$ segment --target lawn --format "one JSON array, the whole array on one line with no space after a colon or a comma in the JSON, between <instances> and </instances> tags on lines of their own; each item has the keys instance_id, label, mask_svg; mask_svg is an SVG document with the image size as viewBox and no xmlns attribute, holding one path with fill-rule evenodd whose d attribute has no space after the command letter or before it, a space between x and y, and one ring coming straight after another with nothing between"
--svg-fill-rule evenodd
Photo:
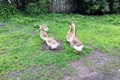
<instances>
[{"instance_id":1,"label":"lawn","mask_svg":"<svg viewBox=\"0 0 120 80\"><path fill-rule=\"evenodd\" d=\"M33 80L37 79L44 80L58 80L64 76L65 74L72 75L72 73L71 69L67 64L72 61L77 60L86 56L90 54L91 51L97 48L98 49L102 52L110 55L120 57L120 15L113 15L93 16L85 16L77 14L46 14L42 15L42 13L40 16L34 17L22 15L17 15L12 18L5 20L1 19L0 22L0 79L11 80L16 80L17 77L21 80ZM42 24L44 24L48 25L49 29L48 34L49 36L54 38L62 43L61 47L59 51L43 50L42 47L45 43L42 40L39 35L39 31L38 26ZM84 45L84 49L77 55L73 54L73 50L71 47L66 41L66 35L69 29L69 22L74 22L76 23L77 31L77 36L81 41Z\"/></svg>"}]
</instances>

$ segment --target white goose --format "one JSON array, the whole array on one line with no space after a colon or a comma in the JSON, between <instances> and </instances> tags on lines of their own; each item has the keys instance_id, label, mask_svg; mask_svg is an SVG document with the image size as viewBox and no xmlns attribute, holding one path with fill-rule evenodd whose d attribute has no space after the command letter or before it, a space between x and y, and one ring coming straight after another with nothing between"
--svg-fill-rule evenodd
<instances>
[{"instance_id":1,"label":"white goose","mask_svg":"<svg viewBox=\"0 0 120 80\"><path fill-rule=\"evenodd\" d=\"M71 25L74 29L74 31L71 37L70 38L70 43L73 49L74 47L75 51L74 50L75 54L77 54L79 53L77 52L82 50L84 46L76 36L76 27L75 23L72 22Z\"/></svg>"}]
</instances>

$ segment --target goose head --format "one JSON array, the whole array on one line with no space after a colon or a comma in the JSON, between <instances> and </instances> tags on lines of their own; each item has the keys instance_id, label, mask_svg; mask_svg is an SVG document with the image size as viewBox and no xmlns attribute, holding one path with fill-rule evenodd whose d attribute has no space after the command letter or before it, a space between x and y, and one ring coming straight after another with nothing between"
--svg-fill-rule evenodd
<instances>
[{"instance_id":1,"label":"goose head","mask_svg":"<svg viewBox=\"0 0 120 80\"><path fill-rule=\"evenodd\" d=\"M76 26L74 22L72 22L70 23L71 27L71 28Z\"/></svg>"},{"instance_id":2,"label":"goose head","mask_svg":"<svg viewBox=\"0 0 120 80\"><path fill-rule=\"evenodd\" d=\"M72 30L72 26L70 22L69 26L70 30Z\"/></svg>"},{"instance_id":3,"label":"goose head","mask_svg":"<svg viewBox=\"0 0 120 80\"><path fill-rule=\"evenodd\" d=\"M39 28L39 29L44 31L47 32L48 30L48 26L44 25L40 25Z\"/></svg>"}]
</instances>

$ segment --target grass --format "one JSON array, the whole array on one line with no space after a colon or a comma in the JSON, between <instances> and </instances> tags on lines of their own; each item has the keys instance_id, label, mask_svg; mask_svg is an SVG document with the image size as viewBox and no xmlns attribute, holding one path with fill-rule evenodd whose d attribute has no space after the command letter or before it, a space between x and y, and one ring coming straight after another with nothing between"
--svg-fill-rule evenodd
<instances>
[{"instance_id":1,"label":"grass","mask_svg":"<svg viewBox=\"0 0 120 80\"><path fill-rule=\"evenodd\" d=\"M94 16L86 16L75 14L76 15L70 14L44 14L46 15L42 15L35 17L25 16L21 15L17 15L14 17L8 20L7 21L4 26L0 27L0 78L4 78L12 72L19 71L15 74L18 74L19 78L22 79L36 79L40 74L45 77L41 77L41 80L52 80L52 79L56 80L65 75L64 70L63 71L60 69L70 70L68 66L66 64L70 61L76 60L89 54L91 50L95 49L93 48L98 48L102 51L108 53L108 54L120 57L120 53L119 55L120 49L120 36L119 38L120 32L120 15L114 15ZM42 46L44 43L39 36L39 31L37 27L38 26L42 24L44 24L48 25L49 29L48 34L49 36L54 38L63 42L63 44L60 52L44 51L42 51ZM66 43L66 34L69 28L69 22L73 22L72 21L76 23L77 27L77 36L85 46L83 50L84 51L79 52L79 55L75 55L74 56L72 47ZM40 71L36 72L36 74L32 74L27 71L22 75L20 72L22 70L26 71L25 70L29 67L31 72L35 66L39 66L36 68ZM55 69L53 71L49 69L49 65L54 65ZM49 73L51 71L54 75L50 78ZM12 78L14 77L10 78L11 80L17 78ZM44 68L41 66L45 66ZM48 72L44 71L47 70Z\"/></svg>"}]
</instances>

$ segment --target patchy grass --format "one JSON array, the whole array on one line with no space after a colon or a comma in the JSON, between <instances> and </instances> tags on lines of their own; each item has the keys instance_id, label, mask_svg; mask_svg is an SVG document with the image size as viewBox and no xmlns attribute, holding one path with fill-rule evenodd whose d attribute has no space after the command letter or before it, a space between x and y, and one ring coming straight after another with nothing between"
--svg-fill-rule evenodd
<instances>
[{"instance_id":1,"label":"patchy grass","mask_svg":"<svg viewBox=\"0 0 120 80\"><path fill-rule=\"evenodd\" d=\"M89 54L91 50L95 48L99 48L101 51L106 52L112 55L120 57L120 36L119 38L120 32L120 15L114 15L94 16L84 16L76 14L77 15L69 14L70 15L64 14L48 14L46 15L41 15L37 17L32 17L20 15L17 15L6 22L4 24L6 25L2 25L5 27L0 27L0 73L0 77L5 76L15 71L20 71L18 72L19 74L21 70L26 70L27 67L42 66L44 66L48 64L52 64L59 68L60 69L55 69L55 70L59 71L53 74L59 75L60 74L64 75L64 72L59 72L60 70L61 68L65 68L67 71L66 65L68 62L82 57ZM37 27L42 24L44 24L48 25L49 29L48 34L49 36L54 38L63 42L62 46L61 47L61 51L59 52L46 51L42 51L42 47L44 43L39 36L39 31ZM69 28L69 22L73 22L72 21L76 23L77 27L77 36L85 46L83 50L78 54L80 55L75 55L73 54L73 50L70 45L66 42L66 35ZM36 79L34 74L24 73L22 73L26 75L21 75L20 78L22 77L26 79ZM44 67L42 71L45 73L41 74L41 72L36 73L36 77L39 74L45 76L48 73L43 70L46 69L46 70L49 68ZM48 76L45 77L47 78L44 77L43 80L48 80ZM90 65L88 61L85 65ZM54 80L58 79L59 77L57 79L57 76ZM70 70L69 68L68 71Z\"/></svg>"}]
</instances>

